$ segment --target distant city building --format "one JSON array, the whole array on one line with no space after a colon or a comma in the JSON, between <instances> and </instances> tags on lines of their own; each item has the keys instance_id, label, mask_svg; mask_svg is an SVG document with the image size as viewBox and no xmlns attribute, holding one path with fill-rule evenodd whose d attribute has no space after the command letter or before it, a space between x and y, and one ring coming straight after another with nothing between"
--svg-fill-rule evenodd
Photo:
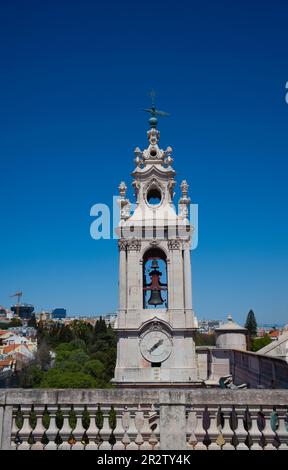
<instances>
[{"instance_id":1,"label":"distant city building","mask_svg":"<svg viewBox=\"0 0 288 470\"><path fill-rule=\"evenodd\" d=\"M11 327L6 331L13 333L17 335L20 335L24 337L32 338L36 337L37 333L36 329L33 327L24 326L20 326L18 327Z\"/></svg>"},{"instance_id":2,"label":"distant city building","mask_svg":"<svg viewBox=\"0 0 288 470\"><path fill-rule=\"evenodd\" d=\"M52 319L62 319L66 318L66 313L67 313L65 308L54 308L56 309L52 310Z\"/></svg>"},{"instance_id":3,"label":"distant city building","mask_svg":"<svg viewBox=\"0 0 288 470\"><path fill-rule=\"evenodd\" d=\"M107 314L102 317L104 320L107 326L109 326L109 325L113 328L114 328L117 317L117 314L115 313L110 313L112 314Z\"/></svg>"},{"instance_id":4,"label":"distant city building","mask_svg":"<svg viewBox=\"0 0 288 470\"><path fill-rule=\"evenodd\" d=\"M279 329L273 329L268 332L268 334L271 340L274 341L278 339L281 334L281 333Z\"/></svg>"},{"instance_id":5,"label":"distant city building","mask_svg":"<svg viewBox=\"0 0 288 470\"><path fill-rule=\"evenodd\" d=\"M14 315L11 311L11 310L4 308L6 307L0 306L0 322L5 323L5 322L9 322Z\"/></svg>"},{"instance_id":6,"label":"distant city building","mask_svg":"<svg viewBox=\"0 0 288 470\"><path fill-rule=\"evenodd\" d=\"M84 316L80 315L71 317L68 317L64 318L64 323L65 325L69 325L71 323L76 320L85 322L90 324L95 327L96 322L101 318L104 320L107 326L110 324L113 329L116 321L117 315L116 313L108 313L110 314L105 314L94 316Z\"/></svg>"},{"instance_id":7,"label":"distant city building","mask_svg":"<svg viewBox=\"0 0 288 470\"><path fill-rule=\"evenodd\" d=\"M43 310L39 313L36 313L36 319L42 322L45 322L52 319L52 314L51 312L47 312Z\"/></svg>"},{"instance_id":8,"label":"distant city building","mask_svg":"<svg viewBox=\"0 0 288 470\"><path fill-rule=\"evenodd\" d=\"M205 333L210 333L214 332L215 329L220 327L224 322L221 320L207 320L203 319L198 321L198 327L200 332Z\"/></svg>"},{"instance_id":9,"label":"distant city building","mask_svg":"<svg viewBox=\"0 0 288 470\"><path fill-rule=\"evenodd\" d=\"M2 319L3 317L6 318L6 309L4 307L0 306L0 318Z\"/></svg>"},{"instance_id":10,"label":"distant city building","mask_svg":"<svg viewBox=\"0 0 288 470\"><path fill-rule=\"evenodd\" d=\"M22 319L30 319L34 311L34 306L30 304L23 304L19 305L15 305L11 306L11 309L15 316L16 314L16 317L19 313L19 318Z\"/></svg>"},{"instance_id":11,"label":"distant city building","mask_svg":"<svg viewBox=\"0 0 288 470\"><path fill-rule=\"evenodd\" d=\"M20 370L34 360L37 349L37 341L35 336L36 330L33 328L18 327L16 328L10 328L7 330L0 330L0 381L3 380L11 375L15 369Z\"/></svg>"}]
</instances>

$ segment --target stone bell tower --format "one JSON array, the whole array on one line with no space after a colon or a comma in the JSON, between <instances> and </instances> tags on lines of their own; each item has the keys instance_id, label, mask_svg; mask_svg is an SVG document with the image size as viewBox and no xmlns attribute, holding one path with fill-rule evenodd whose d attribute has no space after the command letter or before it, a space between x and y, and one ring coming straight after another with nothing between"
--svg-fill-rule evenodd
<instances>
[{"instance_id":1,"label":"stone bell tower","mask_svg":"<svg viewBox=\"0 0 288 470\"><path fill-rule=\"evenodd\" d=\"M119 386L190 386L198 381L195 347L193 336L198 324L192 309L192 297L190 247L193 230L188 220L190 200L188 196L188 184L184 179L180 186L182 195L179 201L177 214L173 203L175 182L175 172L172 166L172 148L168 147L164 152L158 145L160 133L157 129L157 114L162 114L153 106L149 111L152 115L149 120L150 128L147 133L149 145L145 150L135 149L135 168L132 173L134 193L136 201L135 209L132 213L130 201L126 197L127 186L122 181L119 187L120 223L117 229L119 250L119 307L116 324L118 337L117 352L117 360L113 382Z\"/></svg>"}]
</instances>

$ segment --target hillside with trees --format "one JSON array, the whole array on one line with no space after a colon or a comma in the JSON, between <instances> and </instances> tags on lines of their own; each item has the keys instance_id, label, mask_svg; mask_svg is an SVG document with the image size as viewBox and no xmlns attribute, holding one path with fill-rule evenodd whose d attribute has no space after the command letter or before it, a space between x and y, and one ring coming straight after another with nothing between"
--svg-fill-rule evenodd
<instances>
[{"instance_id":1,"label":"hillside with trees","mask_svg":"<svg viewBox=\"0 0 288 470\"><path fill-rule=\"evenodd\" d=\"M105 388L113 387L110 381L114 373L116 358L116 335L114 330L100 317L94 327L88 323L77 319L68 325L58 323L44 324L40 321L37 326L38 348L36 360L19 375L20 386L27 388Z\"/></svg>"}]
</instances>

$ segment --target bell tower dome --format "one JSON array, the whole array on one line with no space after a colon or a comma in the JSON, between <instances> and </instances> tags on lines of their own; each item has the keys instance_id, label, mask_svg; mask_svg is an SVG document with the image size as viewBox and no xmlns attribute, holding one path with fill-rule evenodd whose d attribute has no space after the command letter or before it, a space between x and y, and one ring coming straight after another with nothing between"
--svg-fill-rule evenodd
<instances>
[{"instance_id":1,"label":"bell tower dome","mask_svg":"<svg viewBox=\"0 0 288 470\"><path fill-rule=\"evenodd\" d=\"M150 128L147 133L148 147L142 151L137 147L135 151L135 168L132 173L135 202L135 210L131 213L131 203L126 197L127 186L121 181L119 188L120 223L117 229L119 252L119 307L116 324L118 337L117 350L117 360L113 382L120 386L184 386L199 382L197 372L194 335L197 325L192 306L192 289L190 247L193 229L188 220L190 201L186 179L180 185L182 195L178 204L178 214L174 205L175 171L172 166L172 147L167 147L165 151L159 147L160 132L157 128L157 115L166 115L153 107L147 111L152 115L149 120Z\"/></svg>"}]
</instances>

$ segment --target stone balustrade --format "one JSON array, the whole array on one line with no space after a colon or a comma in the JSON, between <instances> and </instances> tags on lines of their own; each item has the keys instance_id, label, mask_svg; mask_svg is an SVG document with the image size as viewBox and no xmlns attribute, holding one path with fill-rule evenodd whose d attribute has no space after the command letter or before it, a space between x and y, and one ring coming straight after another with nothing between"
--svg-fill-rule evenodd
<instances>
[{"instance_id":1,"label":"stone balustrade","mask_svg":"<svg viewBox=\"0 0 288 470\"><path fill-rule=\"evenodd\" d=\"M0 449L31 450L155 450L265 450L288 450L288 390L260 390L256 389L242 390L200 389L189 390L171 389L132 389L84 390L80 389L48 390L1 389L0 394Z\"/></svg>"},{"instance_id":2,"label":"stone balustrade","mask_svg":"<svg viewBox=\"0 0 288 470\"><path fill-rule=\"evenodd\" d=\"M232 374L234 384L248 383L249 388L273 389L288 389L288 363L282 359L276 357L264 355L258 353L232 349L218 348L204 346L196 347L200 378L204 380L209 380L218 383L220 377L228 374Z\"/></svg>"}]
</instances>

